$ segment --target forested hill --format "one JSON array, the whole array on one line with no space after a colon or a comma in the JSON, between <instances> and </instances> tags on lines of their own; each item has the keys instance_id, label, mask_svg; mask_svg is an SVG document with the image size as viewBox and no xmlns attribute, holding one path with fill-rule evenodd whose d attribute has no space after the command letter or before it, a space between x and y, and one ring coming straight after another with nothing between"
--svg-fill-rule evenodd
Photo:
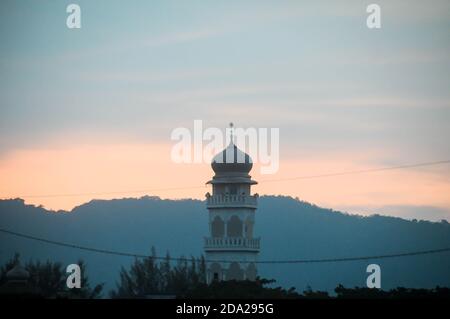
<instances>
[{"instance_id":1,"label":"forested hill","mask_svg":"<svg viewBox=\"0 0 450 319\"><path fill-rule=\"evenodd\" d=\"M153 245L159 255L165 255L168 250L172 256L198 256L202 255L203 237L207 235L208 219L204 202L197 200L165 200L148 196L137 199L95 200L75 208L70 212L53 212L40 207L25 205L22 199L0 201L0 228L59 241L104 249L149 254ZM377 215L366 217L346 214L318 207L289 197L273 196L261 196L256 217L255 234L261 237L261 260L310 259L381 255L450 247L450 225L446 222L410 221L398 218ZM295 286L300 291L309 286L316 290L332 290L339 284L349 287L364 286L367 277L366 266L370 263L380 264L382 271L382 289L389 289L399 286L415 288L431 288L437 285L450 287L450 252L437 254L377 260L312 264L265 264L258 266L261 277L277 279L278 284L287 287ZM91 282L106 282L106 289L114 287L121 266L128 266L133 258L99 254L37 242L0 233L0 261L4 262L16 252L20 253L23 259L48 259L65 263L75 263L81 256L87 263Z\"/></svg>"}]
</instances>

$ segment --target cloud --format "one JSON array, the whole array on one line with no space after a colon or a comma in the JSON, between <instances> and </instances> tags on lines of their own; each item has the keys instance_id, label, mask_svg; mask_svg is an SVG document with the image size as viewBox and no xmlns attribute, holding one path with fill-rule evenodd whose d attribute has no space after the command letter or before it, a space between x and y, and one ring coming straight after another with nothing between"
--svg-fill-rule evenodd
<instances>
[{"instance_id":1,"label":"cloud","mask_svg":"<svg viewBox=\"0 0 450 319\"><path fill-rule=\"evenodd\" d=\"M164 34L158 37L150 38L148 42L144 40L140 45L145 46L151 46L149 47L159 46L170 45L195 41L215 37L223 33L222 31L211 29L202 29L204 30L182 31L170 34Z\"/></svg>"}]
</instances>

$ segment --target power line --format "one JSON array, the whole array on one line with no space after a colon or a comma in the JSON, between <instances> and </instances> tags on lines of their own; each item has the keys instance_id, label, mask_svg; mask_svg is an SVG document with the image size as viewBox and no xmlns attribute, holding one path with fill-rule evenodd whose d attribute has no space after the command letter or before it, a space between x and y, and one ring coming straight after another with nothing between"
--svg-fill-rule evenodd
<instances>
[{"instance_id":1,"label":"power line","mask_svg":"<svg viewBox=\"0 0 450 319\"><path fill-rule=\"evenodd\" d=\"M449 164L450 160L440 160L442 161L425 162L419 163L377 168L361 170L357 170L311 175L307 175L287 178L273 179L260 180L260 183L265 183L297 180L332 177L347 175L352 175L377 172L402 169ZM61 197L95 196L106 195L146 193L151 192L184 190L205 188L205 185L201 186L189 186L183 187L161 188L134 190L127 190L104 192L95 192L73 193L49 194L28 195L14 196L17 198L38 198Z\"/></svg>"},{"instance_id":2,"label":"power line","mask_svg":"<svg viewBox=\"0 0 450 319\"><path fill-rule=\"evenodd\" d=\"M274 182L295 180L306 179L320 178L347 175L360 174L385 171L401 169L412 168L427 166L432 166L436 165L449 164L450 160L441 160L443 161L427 162L401 165L397 166L386 167L360 170L347 171L343 172L331 173L315 175L310 175L300 176L289 178L263 180L260 182Z\"/></svg>"},{"instance_id":3,"label":"power line","mask_svg":"<svg viewBox=\"0 0 450 319\"><path fill-rule=\"evenodd\" d=\"M389 254L369 256L335 258L313 259L281 260L269 260L255 261L255 263L262 264L295 264L318 263L345 262L354 261L369 260L402 257L424 255L447 252L450 252L450 248L446 248L408 252L393 254ZM118 256L132 257L137 258L151 258L160 260L183 261L187 259L180 257L162 257L140 254L110 250L96 248L73 244L37 237L0 228L0 232L11 235L32 240L64 247L82 250L92 252ZM220 262L224 263L243 262L238 260L205 260L205 262Z\"/></svg>"}]
</instances>

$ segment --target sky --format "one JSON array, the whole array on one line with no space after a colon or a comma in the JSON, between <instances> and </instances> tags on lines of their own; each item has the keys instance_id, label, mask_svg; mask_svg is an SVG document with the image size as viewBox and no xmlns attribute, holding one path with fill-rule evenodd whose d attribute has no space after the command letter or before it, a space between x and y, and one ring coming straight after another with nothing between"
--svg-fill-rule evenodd
<instances>
[{"instance_id":1,"label":"sky","mask_svg":"<svg viewBox=\"0 0 450 319\"><path fill-rule=\"evenodd\" d=\"M289 195L321 206L367 215L375 213L428 220L450 219L450 164L372 173L276 182L268 180L445 160L450 160L450 31L450 1L148 1L7 1L0 2L0 198L25 198L27 203L68 210L89 200L156 195L166 198L204 198L212 171L208 164L177 164L170 160L171 132L178 127L193 128L193 120L202 120L205 127L225 128L232 121L237 127L280 128L280 170L274 175L261 175L256 164L252 174L259 183L255 188L257 193ZM81 29L67 29L66 5L77 2L81 9ZM381 29L367 29L366 6L375 2L381 7Z\"/></svg>"}]
</instances>

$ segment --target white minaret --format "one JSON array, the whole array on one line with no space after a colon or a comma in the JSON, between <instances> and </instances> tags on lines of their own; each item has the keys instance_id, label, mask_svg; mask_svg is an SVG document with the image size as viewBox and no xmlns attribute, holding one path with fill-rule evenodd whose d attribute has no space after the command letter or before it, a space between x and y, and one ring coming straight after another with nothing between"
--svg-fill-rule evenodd
<instances>
[{"instance_id":1,"label":"white minaret","mask_svg":"<svg viewBox=\"0 0 450 319\"><path fill-rule=\"evenodd\" d=\"M206 184L212 184L212 194L206 193L206 199L209 216L209 237L205 237L205 257L207 261L207 282L209 283L214 280L255 280L257 271L255 262L259 253L260 239L253 237L253 233L258 194L251 195L251 185L257 184L249 174L253 164L250 156L237 148L231 135L231 141L228 147L214 157L211 166L215 173L214 177ZM239 261L229 263L225 261Z\"/></svg>"}]
</instances>

